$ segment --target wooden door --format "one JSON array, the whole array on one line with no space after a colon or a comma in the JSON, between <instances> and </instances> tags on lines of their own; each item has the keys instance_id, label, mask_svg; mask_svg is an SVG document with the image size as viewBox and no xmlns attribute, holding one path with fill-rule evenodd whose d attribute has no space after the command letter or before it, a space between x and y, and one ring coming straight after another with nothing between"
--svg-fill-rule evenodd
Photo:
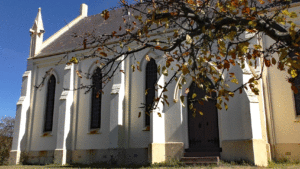
<instances>
[{"instance_id":1,"label":"wooden door","mask_svg":"<svg viewBox=\"0 0 300 169\"><path fill-rule=\"evenodd\" d=\"M188 95L188 127L189 143L189 147L188 152L209 152L220 152L219 140L218 117L218 112L216 106L215 107L216 101L209 99L209 101L204 101L203 104L199 103L205 95L206 93L206 89L201 89L193 82L189 89L190 91ZM198 95L194 98L192 98L193 93L196 93ZM193 109L189 109L191 104L192 104ZM200 115L199 111L203 112L203 115Z\"/></svg>"}]
</instances>

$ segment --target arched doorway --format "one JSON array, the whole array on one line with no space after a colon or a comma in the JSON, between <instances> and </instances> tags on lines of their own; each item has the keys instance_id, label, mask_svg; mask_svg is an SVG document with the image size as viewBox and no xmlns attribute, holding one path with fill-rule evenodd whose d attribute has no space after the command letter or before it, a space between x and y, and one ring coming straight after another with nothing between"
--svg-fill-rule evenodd
<instances>
[{"instance_id":1,"label":"arched doorway","mask_svg":"<svg viewBox=\"0 0 300 169\"><path fill-rule=\"evenodd\" d=\"M203 88L199 88L194 81L189 88L190 92L188 94L188 127L189 147L185 152L197 152L197 156L219 156L221 151L219 143L219 139L218 116L218 111L215 105L217 101L210 99L207 101L203 101L204 104L201 103L202 99L206 94L206 89L205 85L203 85ZM216 93L212 93L211 92L211 96L215 96ZM205 80L211 84L210 80L206 79ZM195 92L197 96L193 98ZM204 114L202 115L200 114L200 110Z\"/></svg>"}]
</instances>

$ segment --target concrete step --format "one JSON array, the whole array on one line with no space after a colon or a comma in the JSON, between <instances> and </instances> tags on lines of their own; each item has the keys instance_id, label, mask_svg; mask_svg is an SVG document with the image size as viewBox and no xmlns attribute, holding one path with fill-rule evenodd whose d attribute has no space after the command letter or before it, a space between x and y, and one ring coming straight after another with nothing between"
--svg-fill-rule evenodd
<instances>
[{"instance_id":1,"label":"concrete step","mask_svg":"<svg viewBox=\"0 0 300 169\"><path fill-rule=\"evenodd\" d=\"M190 164L194 165L197 164L214 164L219 165L219 156L212 156L208 157L183 157L181 158L181 162L182 162L189 165Z\"/></svg>"},{"instance_id":2,"label":"concrete step","mask_svg":"<svg viewBox=\"0 0 300 169\"><path fill-rule=\"evenodd\" d=\"M184 155L184 157L207 157L216 156L220 156L220 152L185 152Z\"/></svg>"}]
</instances>

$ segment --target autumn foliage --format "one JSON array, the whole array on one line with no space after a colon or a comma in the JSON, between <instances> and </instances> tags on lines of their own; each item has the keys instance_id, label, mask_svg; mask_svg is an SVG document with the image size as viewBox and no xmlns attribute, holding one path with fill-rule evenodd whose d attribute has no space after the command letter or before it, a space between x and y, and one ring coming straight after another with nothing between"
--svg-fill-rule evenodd
<instances>
[{"instance_id":1,"label":"autumn foliage","mask_svg":"<svg viewBox=\"0 0 300 169\"><path fill-rule=\"evenodd\" d=\"M163 87L157 85L157 89L167 90L169 83L180 80L179 87L186 83L185 76L190 76L198 87L202 88L208 76L213 81L213 85L204 86L208 93L216 93L215 98L210 98L209 94L199 102L216 99L216 105L219 109L228 108L226 102L237 93L242 93L244 89L249 90L258 95L259 91L256 86L261 78L265 67L276 66L279 70L287 71L291 78L297 77L300 66L300 53L299 48L300 34L294 21L297 16L296 12L288 11L292 2L285 0L140 0L130 4L125 0L120 0L120 7L129 15L123 18L124 23L110 33L95 37L91 34L85 37L90 40L83 42L84 50L88 46L93 46L95 50L92 56L98 56L100 64L104 67L112 68L114 64L117 68L109 69L113 72L118 68L116 60L120 58L127 59L137 52L150 48L155 51L160 51L164 53L165 65L158 65L158 73L170 77ZM240 83L231 68L238 67L243 70L246 66L261 71L246 82ZM266 37L273 39L273 44L269 46L262 46L262 39ZM104 22L109 22L110 16L110 11L106 10L101 13ZM164 104L170 105L163 91L155 100L163 99ZM140 62L131 64L132 71L140 71ZM103 83L108 82L113 75L105 74L102 79ZM289 81L293 90L297 93L299 88L294 85L293 81ZM78 63L81 58L72 58L69 63ZM151 58L147 55L145 59L149 62ZM238 85L235 89L229 87L233 85ZM226 75L226 80L221 76ZM113 51L113 55L107 55ZM181 99L182 103L184 99L182 95Z\"/></svg>"}]
</instances>

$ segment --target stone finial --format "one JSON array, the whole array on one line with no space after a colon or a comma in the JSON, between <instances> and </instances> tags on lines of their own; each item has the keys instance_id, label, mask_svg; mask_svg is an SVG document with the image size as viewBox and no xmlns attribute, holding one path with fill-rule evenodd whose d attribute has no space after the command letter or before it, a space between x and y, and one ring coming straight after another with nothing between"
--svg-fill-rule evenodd
<instances>
[{"instance_id":1,"label":"stone finial","mask_svg":"<svg viewBox=\"0 0 300 169\"><path fill-rule=\"evenodd\" d=\"M44 32L43 20L42 22L41 8L39 8L38 11L37 15L34 21L34 23L31 29L30 30L31 39L30 52L30 57L34 57L40 50L43 42L43 35L45 31Z\"/></svg>"},{"instance_id":2,"label":"stone finial","mask_svg":"<svg viewBox=\"0 0 300 169\"><path fill-rule=\"evenodd\" d=\"M81 3L80 10L80 15L86 17L88 16L88 6L87 5L83 3L82 5Z\"/></svg>"},{"instance_id":3,"label":"stone finial","mask_svg":"<svg viewBox=\"0 0 300 169\"><path fill-rule=\"evenodd\" d=\"M41 6L38 10L38 12L33 25L31 29L30 30L31 33L44 33L44 28L42 19L41 10Z\"/></svg>"}]
</instances>

